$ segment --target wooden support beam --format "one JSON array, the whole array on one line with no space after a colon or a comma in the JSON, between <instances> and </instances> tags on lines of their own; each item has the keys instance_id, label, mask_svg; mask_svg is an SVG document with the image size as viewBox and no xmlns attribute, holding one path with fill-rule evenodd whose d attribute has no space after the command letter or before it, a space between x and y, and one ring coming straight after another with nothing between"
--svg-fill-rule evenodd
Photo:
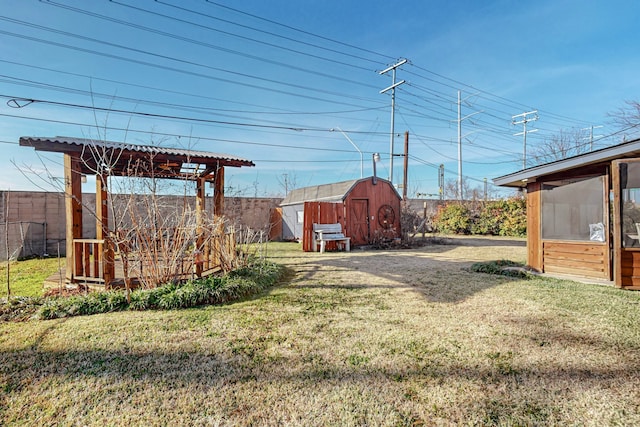
<instances>
[{"instance_id":1,"label":"wooden support beam","mask_svg":"<svg viewBox=\"0 0 640 427\"><path fill-rule=\"evenodd\" d=\"M611 163L611 173L613 196L612 205L613 203L613 239L612 243L613 259L613 278L615 286L619 288L623 288L623 276L622 272L623 260L623 256L632 254L626 254L623 248L623 243L622 234L623 230L622 211L622 189L620 173L620 165L621 161L616 160Z\"/></svg>"},{"instance_id":2,"label":"wooden support beam","mask_svg":"<svg viewBox=\"0 0 640 427\"><path fill-rule=\"evenodd\" d=\"M197 231L196 229L197 236L195 260L195 272L198 277L201 277L203 269L203 262L204 256L203 251L205 250L204 246L205 238L204 234L206 231L204 225L204 221L206 213L206 179L200 176L196 181L196 213Z\"/></svg>"},{"instance_id":3,"label":"wooden support beam","mask_svg":"<svg viewBox=\"0 0 640 427\"><path fill-rule=\"evenodd\" d=\"M81 239L83 226L82 219L82 200L80 164L81 161L78 153L64 153L65 200L66 234L66 280L73 283L74 272L82 270L83 260L79 257L74 257L74 239Z\"/></svg>"},{"instance_id":4,"label":"wooden support beam","mask_svg":"<svg viewBox=\"0 0 640 427\"><path fill-rule=\"evenodd\" d=\"M527 184L526 197L527 221L527 247L528 257L527 261L528 265L539 271L544 271L544 265L541 228L541 199L542 189L541 184L536 182Z\"/></svg>"},{"instance_id":5,"label":"wooden support beam","mask_svg":"<svg viewBox=\"0 0 640 427\"><path fill-rule=\"evenodd\" d=\"M214 216L220 216L224 215L224 167L220 166L216 171L215 175L214 188Z\"/></svg>"},{"instance_id":6,"label":"wooden support beam","mask_svg":"<svg viewBox=\"0 0 640 427\"><path fill-rule=\"evenodd\" d=\"M109 220L107 175L96 175L96 240L104 240L104 244L100 247L102 248L94 257L97 265L102 265L102 271L105 287L108 287L113 280L115 275L115 266L114 247L109 234Z\"/></svg>"}]
</instances>

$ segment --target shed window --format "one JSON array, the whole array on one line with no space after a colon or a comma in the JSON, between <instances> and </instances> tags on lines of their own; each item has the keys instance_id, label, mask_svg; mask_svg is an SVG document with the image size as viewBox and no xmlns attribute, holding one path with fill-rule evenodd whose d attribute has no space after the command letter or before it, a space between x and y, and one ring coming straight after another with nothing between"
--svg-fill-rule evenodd
<instances>
[{"instance_id":1,"label":"shed window","mask_svg":"<svg viewBox=\"0 0 640 427\"><path fill-rule=\"evenodd\" d=\"M636 225L640 223L640 163L636 162L629 162L619 164L620 172L620 176L621 198L622 206L621 210L622 214L622 230L623 236L622 241L624 247L640 247L639 227Z\"/></svg>"},{"instance_id":2,"label":"shed window","mask_svg":"<svg viewBox=\"0 0 640 427\"><path fill-rule=\"evenodd\" d=\"M593 239L594 226L599 226L604 223L604 176L575 178L544 182L542 189L542 238L551 240L602 241L602 239Z\"/></svg>"},{"instance_id":3,"label":"shed window","mask_svg":"<svg viewBox=\"0 0 640 427\"><path fill-rule=\"evenodd\" d=\"M300 210L298 211L296 211L296 216L298 225L299 224L303 224L304 222L304 211Z\"/></svg>"}]
</instances>

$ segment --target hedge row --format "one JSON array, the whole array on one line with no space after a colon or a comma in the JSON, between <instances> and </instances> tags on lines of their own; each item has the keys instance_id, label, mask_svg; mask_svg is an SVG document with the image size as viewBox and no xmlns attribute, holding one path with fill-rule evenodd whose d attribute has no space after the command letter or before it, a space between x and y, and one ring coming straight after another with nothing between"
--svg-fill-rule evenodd
<instances>
[{"instance_id":1,"label":"hedge row","mask_svg":"<svg viewBox=\"0 0 640 427\"><path fill-rule=\"evenodd\" d=\"M474 234L508 236L522 237L526 236L526 199L519 197L512 198L484 203L475 208L466 204L453 202L440 206L433 220L433 225L437 232L452 234Z\"/></svg>"}]
</instances>

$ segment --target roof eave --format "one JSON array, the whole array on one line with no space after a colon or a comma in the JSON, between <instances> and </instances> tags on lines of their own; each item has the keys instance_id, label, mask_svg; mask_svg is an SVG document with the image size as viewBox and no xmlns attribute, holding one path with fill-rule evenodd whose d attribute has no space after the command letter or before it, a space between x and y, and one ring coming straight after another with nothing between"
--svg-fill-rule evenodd
<instances>
[{"instance_id":1,"label":"roof eave","mask_svg":"<svg viewBox=\"0 0 640 427\"><path fill-rule=\"evenodd\" d=\"M535 182L539 177L568 170L575 168L613 160L635 152L640 155L640 138L632 141L614 146L564 159L522 170L511 174L492 179L495 185L507 187L526 187L527 183Z\"/></svg>"}]
</instances>

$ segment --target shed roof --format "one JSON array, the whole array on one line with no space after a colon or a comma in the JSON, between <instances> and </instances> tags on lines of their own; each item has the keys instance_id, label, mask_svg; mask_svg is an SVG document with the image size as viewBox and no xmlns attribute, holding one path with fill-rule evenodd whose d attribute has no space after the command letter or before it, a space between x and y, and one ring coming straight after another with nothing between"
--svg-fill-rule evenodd
<instances>
[{"instance_id":1,"label":"shed roof","mask_svg":"<svg viewBox=\"0 0 640 427\"><path fill-rule=\"evenodd\" d=\"M372 179L371 176L366 178L358 179L307 187L292 190L285 197L281 204L283 206L298 204L309 201L338 202L344 200L351 190L359 183ZM386 183L391 185L389 181L377 177L378 183Z\"/></svg>"},{"instance_id":2,"label":"shed roof","mask_svg":"<svg viewBox=\"0 0 640 427\"><path fill-rule=\"evenodd\" d=\"M581 167L610 161L623 158L640 157L640 139L636 139L631 141L563 159L529 168L493 179L494 184L501 186L512 187L526 187L527 183L536 181L540 177Z\"/></svg>"},{"instance_id":3,"label":"shed roof","mask_svg":"<svg viewBox=\"0 0 640 427\"><path fill-rule=\"evenodd\" d=\"M187 178L194 175L205 176L205 172L212 173L216 168L230 166L234 167L249 166L255 166L253 162L242 158L220 153L172 148L71 137L58 136L54 137L21 137L19 141L20 145L32 147L37 151L68 153L75 153L81 156L81 174L95 174L99 168L98 163L108 159L110 173L117 175L128 175L133 163L137 162L149 167L139 169L147 172L138 176L151 175L164 178ZM184 169L189 165L188 171Z\"/></svg>"}]
</instances>

